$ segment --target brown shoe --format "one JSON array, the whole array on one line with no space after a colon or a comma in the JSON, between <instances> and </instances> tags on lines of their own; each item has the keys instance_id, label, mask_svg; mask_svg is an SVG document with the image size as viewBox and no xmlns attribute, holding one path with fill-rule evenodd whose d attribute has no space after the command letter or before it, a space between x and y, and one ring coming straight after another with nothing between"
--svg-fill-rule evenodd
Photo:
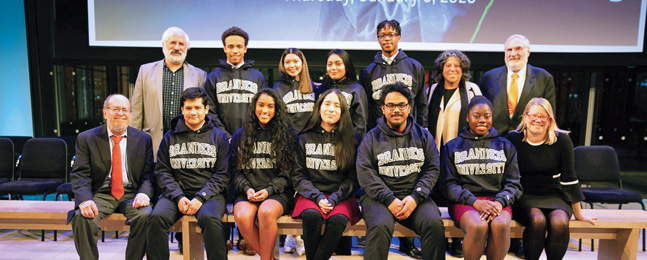
<instances>
[{"instance_id":1,"label":"brown shoe","mask_svg":"<svg viewBox=\"0 0 647 260\"><path fill-rule=\"evenodd\" d=\"M237 248L239 251L244 253L244 254L252 256L257 254L257 253L244 239L240 239L237 244Z\"/></svg>"}]
</instances>

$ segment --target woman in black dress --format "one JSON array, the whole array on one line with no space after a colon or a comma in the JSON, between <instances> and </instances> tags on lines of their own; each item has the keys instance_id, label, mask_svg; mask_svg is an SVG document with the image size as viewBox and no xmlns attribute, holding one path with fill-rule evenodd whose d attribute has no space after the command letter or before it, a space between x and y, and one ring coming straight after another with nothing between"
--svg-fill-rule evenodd
<instances>
[{"instance_id":1,"label":"woman in black dress","mask_svg":"<svg viewBox=\"0 0 647 260\"><path fill-rule=\"evenodd\" d=\"M553 110L549 102L543 98L533 98L526 106L523 115L522 121L516 130L509 133L507 137L517 148L519 169L521 178L521 184L524 190L523 194L514 207L514 217L526 227L523 234L525 259L530 260L538 259L545 247L548 260L563 258L568 246L569 236L569 220L573 214L577 220L585 221L595 225L596 218L585 217L582 213L580 201L584 199L574 169L574 154L573 145L568 135L568 131L559 129L555 121Z\"/></svg>"}]
</instances>

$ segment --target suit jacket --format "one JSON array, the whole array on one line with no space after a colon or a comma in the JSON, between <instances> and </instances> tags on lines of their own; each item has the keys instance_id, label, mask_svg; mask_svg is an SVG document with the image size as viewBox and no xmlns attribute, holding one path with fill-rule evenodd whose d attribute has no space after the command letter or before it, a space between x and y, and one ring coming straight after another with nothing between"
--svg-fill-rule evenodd
<instances>
[{"instance_id":1,"label":"suit jacket","mask_svg":"<svg viewBox=\"0 0 647 260\"><path fill-rule=\"evenodd\" d=\"M507 98L508 100L507 89L507 67L503 66L487 71L483 76L482 80L479 85L483 93L493 104L493 126L500 135L504 136L509 132L517 128L521 121L521 117L527 103L534 97L542 97L548 100L555 111L556 107L555 86L552 76L544 69L532 66L529 63L526 70L527 74L519 101L511 119L508 113Z\"/></svg>"},{"instance_id":2,"label":"suit jacket","mask_svg":"<svg viewBox=\"0 0 647 260\"><path fill-rule=\"evenodd\" d=\"M144 131L152 136L154 157L156 155L163 136L163 115L162 117L163 93L162 89L164 60L154 62L148 63L141 66L136 80L134 91L130 99L132 104L132 111L130 125L135 128ZM202 87L205 82L207 74L206 72L185 62L183 65L184 69L184 89L192 87ZM181 100L177 100L178 104Z\"/></svg>"},{"instance_id":3,"label":"suit jacket","mask_svg":"<svg viewBox=\"0 0 647 260\"><path fill-rule=\"evenodd\" d=\"M105 124L83 132L78 135L76 143L76 159L72 170L70 174L71 178L72 187L75 197L75 210L83 201L92 200L94 195L102 185L111 169L111 156L109 139L106 125ZM152 199L154 190L151 181L154 168L151 137L148 134L128 126L127 133L127 165L129 177L132 184L138 189L137 193L143 193L147 195Z\"/></svg>"}]
</instances>

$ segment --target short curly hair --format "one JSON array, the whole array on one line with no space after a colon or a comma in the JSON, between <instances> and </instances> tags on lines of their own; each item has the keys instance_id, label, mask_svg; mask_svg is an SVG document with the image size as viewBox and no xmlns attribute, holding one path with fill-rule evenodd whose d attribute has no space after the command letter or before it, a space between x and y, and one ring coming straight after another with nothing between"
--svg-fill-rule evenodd
<instances>
[{"instance_id":1,"label":"short curly hair","mask_svg":"<svg viewBox=\"0 0 647 260\"><path fill-rule=\"evenodd\" d=\"M458 50L453 49L442 52L435 61L435 68L433 76L436 81L440 82L444 81L443 73L443 69L447 61L450 57L454 57L458 59L462 70L462 80L465 81L469 80L471 77L470 71L469 71L471 63L469 59L465 54Z\"/></svg>"},{"instance_id":2,"label":"short curly hair","mask_svg":"<svg viewBox=\"0 0 647 260\"><path fill-rule=\"evenodd\" d=\"M223 32L222 37L222 41L223 45L226 45L225 40L228 37L233 35L242 37L243 39L244 37L245 46L247 46L249 39L247 32L240 28L235 26L233 26Z\"/></svg>"}]
</instances>

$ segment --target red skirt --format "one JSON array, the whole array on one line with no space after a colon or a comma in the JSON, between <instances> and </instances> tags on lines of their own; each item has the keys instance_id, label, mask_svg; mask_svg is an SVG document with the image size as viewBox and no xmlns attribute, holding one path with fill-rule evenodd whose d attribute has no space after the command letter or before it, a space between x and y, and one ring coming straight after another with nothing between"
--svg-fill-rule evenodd
<instances>
[{"instance_id":1,"label":"red skirt","mask_svg":"<svg viewBox=\"0 0 647 260\"><path fill-rule=\"evenodd\" d=\"M348 218L351 225L355 225L361 218L361 214L359 208L358 202L354 196L352 196L343 201L339 202L339 204L334 206L333 210L331 210L328 214L324 214L321 210L319 206L313 201L302 196L297 194L295 198L296 203L292 214L292 218L299 219L302 212L307 209L314 209L320 212L325 220L331 216L337 214L343 214ZM331 194L325 194L327 199Z\"/></svg>"},{"instance_id":2,"label":"red skirt","mask_svg":"<svg viewBox=\"0 0 647 260\"><path fill-rule=\"evenodd\" d=\"M448 208L448 212L450 216L454 222L455 226L460 228L460 221L463 215L464 214L469 211L477 211L474 207L470 205L460 204L454 204L449 207ZM487 197L477 196L477 199L481 200L485 200L494 201L494 198L490 197ZM508 206L503 208L503 211L507 211L510 215L512 218L512 211L510 206Z\"/></svg>"}]
</instances>

